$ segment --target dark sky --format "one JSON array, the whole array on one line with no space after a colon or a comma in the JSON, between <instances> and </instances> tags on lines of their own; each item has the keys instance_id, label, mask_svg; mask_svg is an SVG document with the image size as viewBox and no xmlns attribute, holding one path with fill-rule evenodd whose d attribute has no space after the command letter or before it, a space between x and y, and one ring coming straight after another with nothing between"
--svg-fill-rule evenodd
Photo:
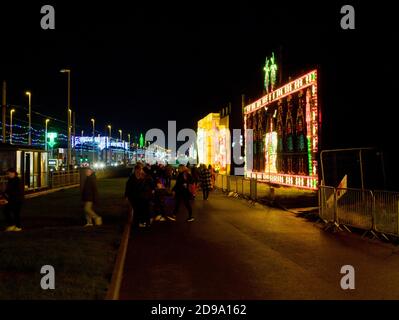
<instances>
[{"instance_id":1,"label":"dark sky","mask_svg":"<svg viewBox=\"0 0 399 320\"><path fill-rule=\"evenodd\" d=\"M1 20L0 77L8 81L8 103L26 106L27 100L23 93L27 88L33 91L33 106L36 111L62 119L66 118L66 76L59 73L60 68L69 67L72 71L72 107L77 113L77 124L88 131L91 117L97 118L97 128L103 130L109 122L115 128L134 133L156 127L167 128L167 120L177 120L179 128L196 126L196 122L209 112L216 111L231 101L238 107L242 94L253 100L260 97L263 81L262 67L266 56L282 46L283 57L282 66L285 78L298 75L302 72L317 66L321 68L324 143L330 147L374 145L390 149L396 141L392 130L397 121L393 115L397 106L395 86L398 68L397 33L395 13L391 5L350 2L356 8L356 30L340 30L340 7L348 2L264 1L263 5L227 5L203 4L199 1L173 5L154 3L139 5L114 1L98 2L83 7L81 2L67 2L54 4L56 15L56 30L40 30L40 6L51 2L27 5L14 2L6 6L2 0ZM43 119L37 117L32 121L41 123Z\"/></svg>"}]
</instances>

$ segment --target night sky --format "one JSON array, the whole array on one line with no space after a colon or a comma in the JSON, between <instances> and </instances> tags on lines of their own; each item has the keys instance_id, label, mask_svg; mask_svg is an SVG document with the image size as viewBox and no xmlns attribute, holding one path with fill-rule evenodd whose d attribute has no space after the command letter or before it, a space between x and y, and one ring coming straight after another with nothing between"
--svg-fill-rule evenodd
<instances>
[{"instance_id":1,"label":"night sky","mask_svg":"<svg viewBox=\"0 0 399 320\"><path fill-rule=\"evenodd\" d=\"M23 93L27 88L33 92L32 105L35 111L64 120L66 116L66 76L58 72L62 68L72 68L72 109L76 110L78 129L90 130L90 118L95 116L98 130L105 131L105 124L113 124L115 137L120 127L126 133L135 133L156 127L163 129L167 127L167 120L176 120L179 128L196 128L196 122L208 113L217 111L230 102L239 109L241 94L253 101L262 95L264 57L282 47L282 65L284 78L294 77L314 67L320 67L321 98L323 117L323 147L329 148L375 146L393 154L397 145L396 139L397 77L398 72L397 21L392 5L361 2L340 2L264 1L263 5L204 4L197 2L170 5L154 3L139 5L120 2L94 2L92 6L71 2L53 4L56 12L56 30L41 30L40 25L40 6L52 2L24 5L13 2L6 7L3 0L1 13L0 80L6 79L8 84L8 104L27 106L27 100ZM356 12L356 30L341 30L340 25L340 7L346 4L354 5ZM42 123L42 118L35 116L32 121Z\"/></svg>"}]
</instances>

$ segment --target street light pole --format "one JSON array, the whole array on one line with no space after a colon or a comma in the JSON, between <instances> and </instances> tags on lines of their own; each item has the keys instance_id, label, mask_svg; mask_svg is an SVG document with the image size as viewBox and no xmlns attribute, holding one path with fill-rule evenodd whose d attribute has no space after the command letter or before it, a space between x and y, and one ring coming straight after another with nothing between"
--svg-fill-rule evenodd
<instances>
[{"instance_id":1,"label":"street light pole","mask_svg":"<svg viewBox=\"0 0 399 320\"><path fill-rule=\"evenodd\" d=\"M51 119L46 119L45 122L45 150L48 151L47 140L48 124L48 123L50 120Z\"/></svg>"},{"instance_id":2,"label":"street light pole","mask_svg":"<svg viewBox=\"0 0 399 320\"><path fill-rule=\"evenodd\" d=\"M81 130L81 139L80 143L81 147L81 156L83 156L83 145L82 141L83 141L84 130Z\"/></svg>"},{"instance_id":3,"label":"street light pole","mask_svg":"<svg viewBox=\"0 0 399 320\"><path fill-rule=\"evenodd\" d=\"M68 97L67 116L67 133L68 137L67 148L67 165L68 171L71 161L71 117L70 90L70 78L71 70L69 69L63 69L59 71L62 73L67 73L68 77Z\"/></svg>"},{"instance_id":4,"label":"street light pole","mask_svg":"<svg viewBox=\"0 0 399 320\"><path fill-rule=\"evenodd\" d=\"M92 129L93 127L92 134L92 161L94 164L95 158L95 119L93 118L91 119L92 125Z\"/></svg>"},{"instance_id":5,"label":"street light pole","mask_svg":"<svg viewBox=\"0 0 399 320\"><path fill-rule=\"evenodd\" d=\"M125 152L123 143L122 138L122 131L123 130L119 129L120 139L121 144L122 142L123 148L124 156L123 159L124 157L123 161L125 161Z\"/></svg>"},{"instance_id":6,"label":"street light pole","mask_svg":"<svg viewBox=\"0 0 399 320\"><path fill-rule=\"evenodd\" d=\"M128 135L128 163L130 160L130 142L131 144L130 136L130 132Z\"/></svg>"},{"instance_id":7,"label":"street light pole","mask_svg":"<svg viewBox=\"0 0 399 320\"><path fill-rule=\"evenodd\" d=\"M12 144L12 137L13 133L12 132L13 124L12 120L13 114L15 111L15 109L11 109L13 110L10 110L10 144Z\"/></svg>"},{"instance_id":8,"label":"street light pole","mask_svg":"<svg viewBox=\"0 0 399 320\"><path fill-rule=\"evenodd\" d=\"M112 126L110 125L108 125L109 132L109 136L107 150L107 161L108 159L108 152L109 154L109 162L111 162L111 154L110 150L111 144L111 134Z\"/></svg>"},{"instance_id":9,"label":"street light pole","mask_svg":"<svg viewBox=\"0 0 399 320\"><path fill-rule=\"evenodd\" d=\"M32 144L31 137L31 92L27 91L26 94L27 96L28 94L28 111L29 109L28 118L29 119L28 130L29 134L28 139L28 144L30 145Z\"/></svg>"}]
</instances>

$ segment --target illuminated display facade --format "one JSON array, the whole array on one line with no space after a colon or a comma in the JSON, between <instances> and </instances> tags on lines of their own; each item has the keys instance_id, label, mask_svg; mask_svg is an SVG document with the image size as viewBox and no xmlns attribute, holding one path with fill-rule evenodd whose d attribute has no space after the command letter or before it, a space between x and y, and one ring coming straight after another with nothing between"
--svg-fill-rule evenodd
<instances>
[{"instance_id":1,"label":"illuminated display facade","mask_svg":"<svg viewBox=\"0 0 399 320\"><path fill-rule=\"evenodd\" d=\"M320 121L319 108L317 96L317 70L314 70L270 92L261 98L245 107L244 112L244 128L253 130L253 163L252 168L246 164L246 176L268 181L275 183L309 189L316 189L318 184L318 171L317 158ZM245 154L248 156L248 149Z\"/></svg>"},{"instance_id":2,"label":"illuminated display facade","mask_svg":"<svg viewBox=\"0 0 399 320\"><path fill-rule=\"evenodd\" d=\"M198 122L197 140L198 160L200 164L212 165L213 168L221 173L228 173L230 169L230 163L231 151L230 146L231 142L229 126L229 119L227 115L221 118L219 113L210 113Z\"/></svg>"}]
</instances>

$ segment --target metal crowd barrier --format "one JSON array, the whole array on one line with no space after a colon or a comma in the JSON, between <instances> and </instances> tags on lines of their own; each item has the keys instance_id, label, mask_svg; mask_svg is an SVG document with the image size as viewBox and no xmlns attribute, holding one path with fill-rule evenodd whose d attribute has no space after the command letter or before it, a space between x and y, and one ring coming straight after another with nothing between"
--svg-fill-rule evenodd
<instances>
[{"instance_id":1,"label":"metal crowd barrier","mask_svg":"<svg viewBox=\"0 0 399 320\"><path fill-rule=\"evenodd\" d=\"M242 176L233 176L222 174L216 174L215 187L220 189L225 192L234 192L243 196L249 198L253 200L257 200L258 195L257 194L257 180L253 178L246 178Z\"/></svg>"},{"instance_id":2,"label":"metal crowd barrier","mask_svg":"<svg viewBox=\"0 0 399 320\"><path fill-rule=\"evenodd\" d=\"M69 171L55 172L51 173L50 179L51 183L51 188L63 187L64 186L79 184L80 182L80 175L79 170L72 170L74 171Z\"/></svg>"},{"instance_id":3,"label":"metal crowd barrier","mask_svg":"<svg viewBox=\"0 0 399 320\"><path fill-rule=\"evenodd\" d=\"M395 192L379 191L374 191L374 209L377 214L375 216L375 227L376 231L386 234L393 235L399 235L399 193Z\"/></svg>"},{"instance_id":4,"label":"metal crowd barrier","mask_svg":"<svg viewBox=\"0 0 399 320\"><path fill-rule=\"evenodd\" d=\"M367 231L376 234L399 236L399 193L387 191L376 191L348 188L335 188L327 186L319 186L319 215L322 220L327 223L332 223L346 228L351 227Z\"/></svg>"}]
</instances>

